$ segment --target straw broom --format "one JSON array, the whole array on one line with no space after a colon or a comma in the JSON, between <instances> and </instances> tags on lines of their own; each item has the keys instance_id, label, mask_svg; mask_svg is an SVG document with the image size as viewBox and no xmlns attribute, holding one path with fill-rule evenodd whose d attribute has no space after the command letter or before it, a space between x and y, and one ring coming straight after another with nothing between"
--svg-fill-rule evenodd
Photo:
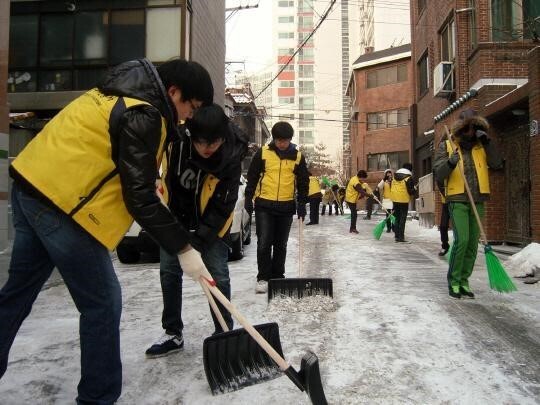
<instances>
[{"instance_id":1,"label":"straw broom","mask_svg":"<svg viewBox=\"0 0 540 405\"><path fill-rule=\"evenodd\" d=\"M479 227L481 237L480 241L484 247L486 262L490 287L492 289L501 292L507 292L516 291L517 289L505 270L503 266L493 251L493 248L489 244L480 218L469 186L465 176L461 160L457 165L463 180L470 204ZM445 130L453 150L457 150L456 146L453 142L447 126L445 124Z\"/></svg>"}]
</instances>

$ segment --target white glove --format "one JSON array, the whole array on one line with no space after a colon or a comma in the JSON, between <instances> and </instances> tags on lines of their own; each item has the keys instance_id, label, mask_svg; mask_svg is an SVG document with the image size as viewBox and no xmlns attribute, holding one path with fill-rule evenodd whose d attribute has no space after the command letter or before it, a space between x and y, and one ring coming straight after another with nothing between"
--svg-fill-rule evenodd
<instances>
[{"instance_id":1,"label":"white glove","mask_svg":"<svg viewBox=\"0 0 540 405\"><path fill-rule=\"evenodd\" d=\"M185 252L178 255L179 263L184 273L190 276L194 281L198 282L201 276L205 278L209 281L211 285L215 285L215 281L213 279L211 275L208 271L201 257L200 252L195 249L191 248Z\"/></svg>"}]
</instances>

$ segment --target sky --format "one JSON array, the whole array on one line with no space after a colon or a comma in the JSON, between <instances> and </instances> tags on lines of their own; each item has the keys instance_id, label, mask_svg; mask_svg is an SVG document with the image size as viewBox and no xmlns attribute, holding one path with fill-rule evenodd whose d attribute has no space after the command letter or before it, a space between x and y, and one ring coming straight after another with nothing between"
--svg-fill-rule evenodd
<instances>
[{"instance_id":1,"label":"sky","mask_svg":"<svg viewBox=\"0 0 540 405\"><path fill-rule=\"evenodd\" d=\"M489 290L484 260L480 253L470 283L477 296L476 300L453 300L448 297L446 282L447 262L437 256L440 244L438 230L419 227L418 221L407 221L405 233L411 244L395 244L392 235L384 233L379 241L374 240L371 231L381 218L358 222L359 235L350 235L346 216L321 216L319 225L304 227L303 267L306 278L330 277L333 281L334 297L317 297L292 303L286 300L273 301L268 305L266 295L254 293L256 269L256 235L246 250L246 258L229 264L234 305L253 324L277 321L285 360L298 370L302 356L310 349L318 356L322 381L328 403L341 405L376 404L439 404L443 405L510 404L537 405L538 380L538 339L540 284L526 285L515 279L519 291L509 294L500 294ZM183 292L184 350L162 358L146 359L143 352L162 334L160 322L162 305L158 263L123 265L113 256L115 268L122 287L123 307L120 331L123 368L123 393L117 404L166 405L259 404L309 404L308 398L285 376L217 396L212 396L204 372L202 351L204 339L212 333L213 328L204 294L192 280L185 279ZM8 369L0 382L1 405L38 404L73 405L79 374L78 314L64 285L57 282L50 284L40 293L29 316L23 324L11 350ZM540 262L540 244L533 243L503 263L511 275L524 275ZM285 276L297 277L299 225L294 221L289 238Z\"/></svg>"},{"instance_id":2,"label":"sky","mask_svg":"<svg viewBox=\"0 0 540 405\"><path fill-rule=\"evenodd\" d=\"M257 8L251 8L238 11L231 15L231 12L227 12L226 17L230 16L226 21L226 62L242 62L240 63L232 63L226 66L228 71L227 78L227 84L234 84L232 81L236 72L243 72L244 70L250 73L255 73L271 65L272 46L271 31L271 24L272 4L270 0L226 0L226 8L241 6L258 5Z\"/></svg>"}]
</instances>

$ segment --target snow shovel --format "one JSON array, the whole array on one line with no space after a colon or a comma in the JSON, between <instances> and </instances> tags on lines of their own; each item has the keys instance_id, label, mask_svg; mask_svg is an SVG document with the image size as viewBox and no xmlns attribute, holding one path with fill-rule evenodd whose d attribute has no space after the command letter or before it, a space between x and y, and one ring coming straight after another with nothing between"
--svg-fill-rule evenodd
<instances>
[{"instance_id":1,"label":"snow shovel","mask_svg":"<svg viewBox=\"0 0 540 405\"><path fill-rule=\"evenodd\" d=\"M268 301L275 297L284 296L295 298L302 298L308 296L323 295L333 297L333 286L332 279L328 278L303 278L303 220L299 219L298 225L299 233L299 244L298 267L298 278L290 278L270 279L268 283Z\"/></svg>"},{"instance_id":2,"label":"snow shovel","mask_svg":"<svg viewBox=\"0 0 540 405\"><path fill-rule=\"evenodd\" d=\"M203 347L204 353L204 366L208 381L214 394L232 391L277 377L281 370L302 391L306 391L313 405L327 405L327 403L322 384L317 356L309 351L304 355L301 362L300 371L297 371L284 360L279 335L279 329L277 323L270 323L252 326L221 292L202 276L199 281L205 283L203 290L211 293L231 314L244 328L218 334L205 339ZM211 305L213 309L217 309L216 305Z\"/></svg>"}]
</instances>

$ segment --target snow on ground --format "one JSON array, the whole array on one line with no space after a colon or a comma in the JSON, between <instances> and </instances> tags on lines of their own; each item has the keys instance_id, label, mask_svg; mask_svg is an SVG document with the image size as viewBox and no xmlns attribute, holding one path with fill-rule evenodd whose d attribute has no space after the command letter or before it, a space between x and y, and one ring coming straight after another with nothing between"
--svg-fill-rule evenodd
<instances>
[{"instance_id":1,"label":"snow on ground","mask_svg":"<svg viewBox=\"0 0 540 405\"><path fill-rule=\"evenodd\" d=\"M304 227L304 271L307 277L331 277L334 285L334 300L323 297L292 302L280 299L268 305L266 295L254 293L256 270L256 238L246 249L247 257L230 265L234 305L252 323L278 322L285 359L298 370L302 356L309 350L317 354L326 396L330 404L537 404L540 393L538 365L540 318L539 289L516 280L518 291L511 294L499 294L489 290L484 261L480 252L470 284L477 295L477 300L451 300L447 294L446 279L447 263L436 255L440 246L438 230L420 228L417 221L407 221L406 236L412 244L395 244L392 234L384 233L380 241L374 241L371 232L379 219L359 222L360 235L348 234L348 221L345 217L324 216L318 226ZM212 396L206 380L202 360L203 340L214 330L205 298L198 285L189 280L184 280L183 311L185 350L159 359L145 359L144 352L161 334L161 294L157 264L123 265L114 260L123 290L121 337L124 376L123 393L118 404L309 404L307 395L299 391L286 376L218 396ZM0 382L0 403L4 405L35 404L72 404L79 376L78 314L63 283L51 283L40 295L28 319L24 322L11 351L8 371ZM287 263L287 278L297 275L298 229L296 222L291 230ZM540 263L538 245L534 244L528 252L525 248L519 263L521 272ZM515 348L523 341L524 348Z\"/></svg>"}]
</instances>

